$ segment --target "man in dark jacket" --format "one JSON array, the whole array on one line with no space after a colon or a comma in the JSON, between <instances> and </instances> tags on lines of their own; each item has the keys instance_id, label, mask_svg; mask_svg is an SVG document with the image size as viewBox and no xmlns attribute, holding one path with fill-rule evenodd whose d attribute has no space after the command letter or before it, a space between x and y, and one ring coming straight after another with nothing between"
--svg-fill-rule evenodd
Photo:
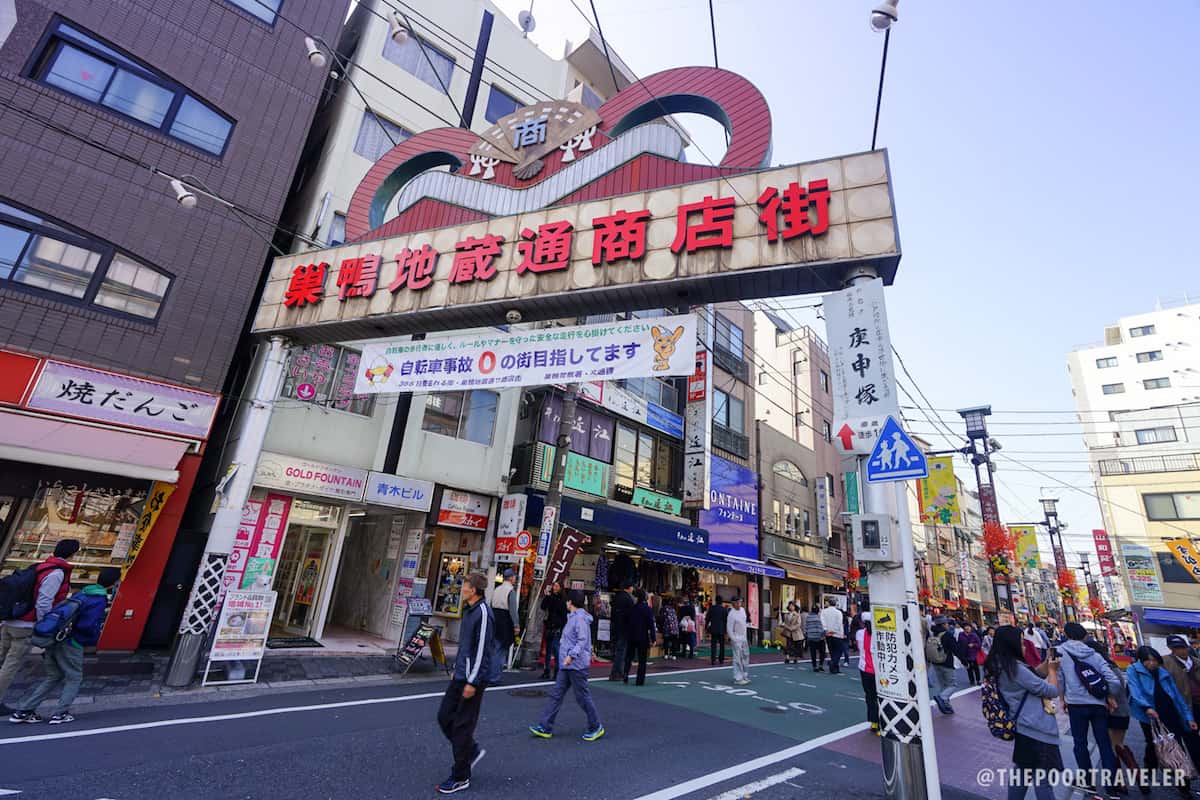
<instances>
[{"instance_id":1,"label":"man in dark jacket","mask_svg":"<svg viewBox=\"0 0 1200 800\"><path fill-rule=\"evenodd\" d=\"M464 610L459 635L459 649L456 657L452 679L443 697L437 718L443 734L451 743L455 763L450 777L436 787L439 793L450 794L469 788L472 768L487 752L473 739L487 683L500 674L503 664L492 664L497 655L494 642L496 622L491 610L483 600L487 580L481 573L471 573L465 579L462 591Z\"/></svg>"},{"instance_id":2,"label":"man in dark jacket","mask_svg":"<svg viewBox=\"0 0 1200 800\"><path fill-rule=\"evenodd\" d=\"M545 624L543 636L545 647L544 669L541 678L548 679L552 677L550 668L551 660L554 660L556 670L560 667L558 660L558 652L562 633L567 621L567 607L563 595L563 589L561 581L555 581L552 586L548 587L541 603L541 609L545 615Z\"/></svg>"},{"instance_id":3,"label":"man in dark jacket","mask_svg":"<svg viewBox=\"0 0 1200 800\"><path fill-rule=\"evenodd\" d=\"M51 608L65 600L69 593L72 567L68 560L76 554L80 547L80 541L73 539L62 539L55 544L54 555L37 565L33 596L33 608L21 618L6 621L0 625L0 702L3 700L31 646L30 639L34 626ZM12 710L0 703L0 713L7 714Z\"/></svg>"},{"instance_id":4,"label":"man in dark jacket","mask_svg":"<svg viewBox=\"0 0 1200 800\"><path fill-rule=\"evenodd\" d=\"M629 616L635 604L632 592L632 581L625 580L614 597L611 606L610 634L613 647L613 660L609 678L610 682L627 679L628 631Z\"/></svg>"},{"instance_id":5,"label":"man in dark jacket","mask_svg":"<svg viewBox=\"0 0 1200 800\"><path fill-rule=\"evenodd\" d=\"M711 642L710 648L711 656L711 664L715 665L719 662L722 666L725 661L725 643L729 610L724 606L721 598L717 597L707 613L705 623L706 631L710 634Z\"/></svg>"},{"instance_id":6,"label":"man in dark jacket","mask_svg":"<svg viewBox=\"0 0 1200 800\"><path fill-rule=\"evenodd\" d=\"M950 701L953 692L957 688L955 658L957 643L956 638L946 617L935 617L931 635L940 641L943 656L940 660L932 657L932 648L927 647L928 674L931 682L931 694L940 711L944 714L951 714L955 713Z\"/></svg>"},{"instance_id":7,"label":"man in dark jacket","mask_svg":"<svg viewBox=\"0 0 1200 800\"><path fill-rule=\"evenodd\" d=\"M629 645L624 666L624 682L627 683L633 660L636 656L638 663L636 685L644 685L649 649L657 638L653 610L648 606L646 593L640 588L634 592L635 605L629 615L627 634Z\"/></svg>"},{"instance_id":8,"label":"man in dark jacket","mask_svg":"<svg viewBox=\"0 0 1200 800\"><path fill-rule=\"evenodd\" d=\"M35 711L57 685L62 684L62 690L55 711L49 719L51 726L75 721L69 710L77 696L82 682L84 648L95 645L99 639L108 609L108 591L120 578L120 570L115 567L106 567L100 570L96 584L89 585L71 599L79 598L80 606L75 615L70 635L46 648L42 657L46 676L17 705L9 720L13 723L37 723L43 720Z\"/></svg>"}]
</instances>

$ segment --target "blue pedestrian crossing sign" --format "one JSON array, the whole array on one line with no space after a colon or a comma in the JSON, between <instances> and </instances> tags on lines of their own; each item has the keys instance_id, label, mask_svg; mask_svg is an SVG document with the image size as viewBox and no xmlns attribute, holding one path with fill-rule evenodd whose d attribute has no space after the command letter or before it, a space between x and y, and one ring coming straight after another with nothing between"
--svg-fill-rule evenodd
<instances>
[{"instance_id":1,"label":"blue pedestrian crossing sign","mask_svg":"<svg viewBox=\"0 0 1200 800\"><path fill-rule=\"evenodd\" d=\"M867 461L866 478L868 482L881 482L924 478L928 477L928 466L926 458L909 435L904 431L893 417L889 416L884 424L874 448Z\"/></svg>"}]
</instances>

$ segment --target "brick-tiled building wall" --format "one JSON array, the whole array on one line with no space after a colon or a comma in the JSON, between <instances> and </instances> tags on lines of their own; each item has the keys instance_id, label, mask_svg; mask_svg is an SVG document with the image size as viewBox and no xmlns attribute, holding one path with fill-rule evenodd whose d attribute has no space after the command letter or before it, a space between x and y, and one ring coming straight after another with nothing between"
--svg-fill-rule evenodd
<instances>
[{"instance_id":1,"label":"brick-tiled building wall","mask_svg":"<svg viewBox=\"0 0 1200 800\"><path fill-rule=\"evenodd\" d=\"M267 220L278 219L327 71L310 66L303 43L306 32L334 42L349 0L286 0L274 25L264 23L227 0L69 0L60 2L0 0L0 197L70 226L174 277L157 321L143 321L85 306L0 279L0 346L219 391L266 258L272 224L256 221L257 234L220 204L202 196L194 209L181 208L165 178L75 138L80 137L173 175L192 174L221 196ZM31 64L56 17L149 65L236 122L223 156L212 156L131 119L28 77Z\"/></svg>"}]
</instances>

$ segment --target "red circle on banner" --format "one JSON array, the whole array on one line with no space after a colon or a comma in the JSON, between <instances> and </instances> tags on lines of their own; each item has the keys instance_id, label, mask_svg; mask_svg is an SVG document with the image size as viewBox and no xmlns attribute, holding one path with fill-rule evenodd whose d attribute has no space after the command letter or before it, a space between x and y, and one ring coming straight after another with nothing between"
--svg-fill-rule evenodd
<instances>
[{"instance_id":1,"label":"red circle on banner","mask_svg":"<svg viewBox=\"0 0 1200 800\"><path fill-rule=\"evenodd\" d=\"M479 358L479 369L482 374L487 374L494 370L497 360L495 354L491 351L484 351Z\"/></svg>"}]
</instances>

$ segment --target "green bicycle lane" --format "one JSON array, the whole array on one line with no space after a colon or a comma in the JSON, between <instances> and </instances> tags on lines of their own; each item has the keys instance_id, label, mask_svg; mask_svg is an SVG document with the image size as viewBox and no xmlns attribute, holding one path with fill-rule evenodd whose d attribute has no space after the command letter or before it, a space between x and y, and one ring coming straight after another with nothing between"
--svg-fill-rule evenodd
<instances>
[{"instance_id":1,"label":"green bicycle lane","mask_svg":"<svg viewBox=\"0 0 1200 800\"><path fill-rule=\"evenodd\" d=\"M858 670L846 667L840 675L813 672L806 666L773 663L753 665L750 672L751 684L744 686L734 686L730 667L649 674L644 686L599 680L589 682L594 691L622 693L649 701L677 706L801 741L805 741L865 721L865 706Z\"/></svg>"}]
</instances>

